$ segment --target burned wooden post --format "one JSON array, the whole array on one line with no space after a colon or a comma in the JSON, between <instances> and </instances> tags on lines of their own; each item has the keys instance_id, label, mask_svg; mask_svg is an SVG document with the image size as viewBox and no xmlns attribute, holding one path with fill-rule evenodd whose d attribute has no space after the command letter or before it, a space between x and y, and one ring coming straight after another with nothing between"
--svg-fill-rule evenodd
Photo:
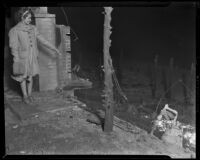
<instances>
[{"instance_id":1,"label":"burned wooden post","mask_svg":"<svg viewBox=\"0 0 200 160\"><path fill-rule=\"evenodd\" d=\"M196 96L195 92L196 84L196 80L195 82L196 78L195 80L196 74L195 64L193 62L191 65L191 69L190 73L191 77L191 83L190 81L191 85L190 83L191 90L190 101L191 104L195 104L195 101L196 97L194 96Z\"/></svg>"},{"instance_id":2,"label":"burned wooden post","mask_svg":"<svg viewBox=\"0 0 200 160\"><path fill-rule=\"evenodd\" d=\"M188 97L186 85L187 83L186 73L183 72L182 75L182 82L183 84L182 85L183 91L184 101L186 105L188 102Z\"/></svg>"},{"instance_id":3,"label":"burned wooden post","mask_svg":"<svg viewBox=\"0 0 200 160\"><path fill-rule=\"evenodd\" d=\"M188 97L186 85L187 83L187 79L186 81L187 77L186 79L186 73L183 72L182 75L182 87L183 91L184 103L187 104L188 102Z\"/></svg>"},{"instance_id":4,"label":"burned wooden post","mask_svg":"<svg viewBox=\"0 0 200 160\"><path fill-rule=\"evenodd\" d=\"M152 97L153 99L156 98L157 83L157 78L158 64L158 55L155 55L154 61L154 65L152 73Z\"/></svg>"},{"instance_id":5,"label":"burned wooden post","mask_svg":"<svg viewBox=\"0 0 200 160\"><path fill-rule=\"evenodd\" d=\"M104 98L103 105L105 108L105 115L104 128L104 132L112 132L113 128L113 109L114 105L113 92L112 71L112 60L110 56L109 50L111 43L110 36L112 32L109 30L113 27L110 26L111 18L111 13L113 9L112 7L104 7L105 12L104 25L104 46L103 50L104 54L104 73L105 71L104 82L105 86L104 91Z\"/></svg>"},{"instance_id":6,"label":"burned wooden post","mask_svg":"<svg viewBox=\"0 0 200 160\"><path fill-rule=\"evenodd\" d=\"M174 59L172 58L170 58L169 66L165 67L167 68L164 67L162 73L163 80L162 81L164 88L165 98L170 99L171 99L172 85L173 70L174 66L173 68L174 64Z\"/></svg>"},{"instance_id":7,"label":"burned wooden post","mask_svg":"<svg viewBox=\"0 0 200 160\"><path fill-rule=\"evenodd\" d=\"M162 67L162 83L164 90L164 94L165 98L169 98L167 96L168 85L167 84L167 78L166 67Z\"/></svg>"},{"instance_id":8,"label":"burned wooden post","mask_svg":"<svg viewBox=\"0 0 200 160\"><path fill-rule=\"evenodd\" d=\"M172 84L173 71L174 65L174 61L173 57L170 58L169 67L169 73L168 78L169 76L168 80L169 78L169 85L167 86L171 87ZM168 91L167 96L170 100L172 96L172 88L170 88L169 93Z\"/></svg>"}]
</instances>

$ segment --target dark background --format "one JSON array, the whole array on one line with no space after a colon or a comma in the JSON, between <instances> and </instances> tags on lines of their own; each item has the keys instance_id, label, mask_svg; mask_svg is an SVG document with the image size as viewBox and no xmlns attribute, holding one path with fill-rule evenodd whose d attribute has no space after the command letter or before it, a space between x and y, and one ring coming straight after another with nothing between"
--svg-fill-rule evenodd
<instances>
[{"instance_id":1,"label":"dark background","mask_svg":"<svg viewBox=\"0 0 200 160\"><path fill-rule=\"evenodd\" d=\"M118 64L120 60L124 63L133 60L139 60L143 62L152 62L157 53L159 56L159 63L162 65L168 65L170 57L174 57L174 61L175 65L184 68L190 68L192 62L195 62L196 46L196 2L171 2L166 5L161 5L166 3L161 3L161 2L150 5L147 1L142 5L134 5L130 4L122 5L113 5L112 18L111 22L112 30L111 38L112 42L112 45L110 49L110 53L114 60L114 63ZM58 24L71 25L72 50L73 64L79 64L83 67L84 66L98 67L103 64L102 55L103 57L103 35L104 13L103 15L104 7L97 5L89 5L93 7L85 5L81 7L70 7L65 4L52 6L48 7L48 12L56 15L56 23ZM5 33L5 44L8 44L7 34L9 29L16 24L14 18L14 14L18 7L7 7L6 11L9 24ZM65 11L66 17L64 14Z\"/></svg>"},{"instance_id":2,"label":"dark background","mask_svg":"<svg viewBox=\"0 0 200 160\"><path fill-rule=\"evenodd\" d=\"M143 7L139 6L113 7L111 26L113 27L111 36L112 44L110 51L113 58L117 61L120 57L120 53L123 52L123 61L130 60L152 61L155 54L159 54L159 62L163 64L168 64L170 57L174 57L175 65L186 68L190 67L191 63L195 61L195 52L196 46L195 42L196 28L196 9L193 3L174 2L167 6L161 6ZM103 53L103 24L104 22L103 7L63 7L67 16L67 21L61 8L62 7L49 7L48 12L56 15L56 23L61 24L70 25L72 28L72 54L78 55L77 59L78 63L82 63L79 61L86 61L89 63L91 58L95 64L100 63L100 59ZM77 35L78 39L75 40Z\"/></svg>"}]
</instances>

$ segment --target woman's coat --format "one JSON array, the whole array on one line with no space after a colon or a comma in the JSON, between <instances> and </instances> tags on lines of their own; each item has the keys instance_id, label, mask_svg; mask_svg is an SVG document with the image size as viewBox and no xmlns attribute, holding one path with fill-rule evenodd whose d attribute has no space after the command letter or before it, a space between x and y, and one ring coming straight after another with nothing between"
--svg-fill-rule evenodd
<instances>
[{"instance_id":1,"label":"woman's coat","mask_svg":"<svg viewBox=\"0 0 200 160\"><path fill-rule=\"evenodd\" d=\"M20 62L24 64L25 68L25 72L23 76L19 77L13 77L14 79L18 81L22 81L22 78L24 78L28 76L34 76L39 73L38 54L37 40L47 47L53 50L55 50L55 48L46 40L45 40L34 25L26 25L21 22L20 21L17 25L12 28L9 32L9 45L11 49L11 53L14 57L14 63L16 62ZM15 67L14 64L13 67Z\"/></svg>"}]
</instances>

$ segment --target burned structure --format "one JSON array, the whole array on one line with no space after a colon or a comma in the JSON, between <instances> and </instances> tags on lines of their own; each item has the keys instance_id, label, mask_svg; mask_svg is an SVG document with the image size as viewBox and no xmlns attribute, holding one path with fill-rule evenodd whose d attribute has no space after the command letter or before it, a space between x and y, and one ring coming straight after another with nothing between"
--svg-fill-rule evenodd
<instances>
[{"instance_id":1,"label":"burned structure","mask_svg":"<svg viewBox=\"0 0 200 160\"><path fill-rule=\"evenodd\" d=\"M62 88L65 84L66 86L65 82L67 82L71 80L71 55L70 50L71 52L70 32L70 28L69 26L61 25L56 25L56 15L47 13L47 7L38 7L38 9L35 9L35 20L36 26L41 34L50 42L58 48L62 54L58 59L53 59L46 54L46 52L45 48L40 48L39 61L40 70L39 81L39 90L42 91L52 90L58 88L56 87Z\"/></svg>"}]
</instances>

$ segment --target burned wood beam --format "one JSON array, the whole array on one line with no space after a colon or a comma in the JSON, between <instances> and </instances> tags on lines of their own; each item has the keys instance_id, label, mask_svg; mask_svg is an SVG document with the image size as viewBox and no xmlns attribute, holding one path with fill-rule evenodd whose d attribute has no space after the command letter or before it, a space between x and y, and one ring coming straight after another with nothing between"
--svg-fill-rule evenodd
<instances>
[{"instance_id":1,"label":"burned wood beam","mask_svg":"<svg viewBox=\"0 0 200 160\"><path fill-rule=\"evenodd\" d=\"M105 114L104 131L107 132L112 132L113 128L113 109L114 105L113 92L112 71L112 60L110 56L109 50L111 43L110 36L112 32L109 30L113 27L110 26L111 18L111 13L113 9L112 7L104 7L105 11L104 28L104 46L103 50L104 54L104 73L105 71L104 82L105 86L104 91L104 101L103 105L105 108Z\"/></svg>"}]
</instances>

